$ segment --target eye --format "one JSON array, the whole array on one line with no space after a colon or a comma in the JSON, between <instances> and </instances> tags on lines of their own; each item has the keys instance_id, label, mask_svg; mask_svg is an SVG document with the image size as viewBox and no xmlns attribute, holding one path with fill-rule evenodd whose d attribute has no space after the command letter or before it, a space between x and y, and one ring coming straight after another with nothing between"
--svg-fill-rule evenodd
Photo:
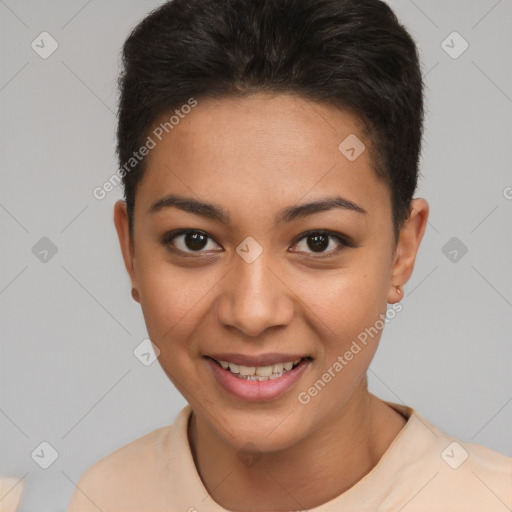
<instances>
[{"instance_id":1,"label":"eye","mask_svg":"<svg viewBox=\"0 0 512 512\"><path fill-rule=\"evenodd\" d=\"M301 236L295 244L299 246L299 250L294 250L291 252L311 252L306 249L311 249L312 253L316 253L322 255L330 256L341 251L345 247L353 247L353 244L341 236L329 231L311 231ZM333 249L326 251L326 249L334 246ZM334 243L330 244L332 240Z\"/></svg>"},{"instance_id":2,"label":"eye","mask_svg":"<svg viewBox=\"0 0 512 512\"><path fill-rule=\"evenodd\" d=\"M215 242L212 237L203 231L190 229L182 229L166 233L162 238L162 244L171 250L185 256L197 254L216 252L223 251L215 248L221 246ZM321 231L311 231L303 234L294 244L300 248L291 251L294 252L306 252L317 254L321 257L327 257L339 252L345 247L354 247L354 244L347 238L333 232L319 230ZM325 250L329 248L330 246L332 250Z\"/></svg>"},{"instance_id":3,"label":"eye","mask_svg":"<svg viewBox=\"0 0 512 512\"><path fill-rule=\"evenodd\" d=\"M189 229L189 230L184 229L176 231L170 232L164 235L161 242L172 250L176 250L187 255L195 253L200 253L212 251L218 252L214 247L219 245L215 243L211 237L202 231Z\"/></svg>"}]
</instances>

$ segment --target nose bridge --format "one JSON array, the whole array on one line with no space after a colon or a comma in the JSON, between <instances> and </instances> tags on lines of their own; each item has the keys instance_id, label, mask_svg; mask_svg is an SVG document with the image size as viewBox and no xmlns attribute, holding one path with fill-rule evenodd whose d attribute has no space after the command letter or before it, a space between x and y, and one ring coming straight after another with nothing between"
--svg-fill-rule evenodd
<instances>
[{"instance_id":1,"label":"nose bridge","mask_svg":"<svg viewBox=\"0 0 512 512\"><path fill-rule=\"evenodd\" d=\"M276 266L271 257L271 251L267 250L262 252L254 261L249 262L237 254L233 262L233 267L217 308L218 319L222 324L236 327L246 335L255 337L268 328L289 323L293 315L293 303L286 292L287 288L277 276Z\"/></svg>"}]
</instances>

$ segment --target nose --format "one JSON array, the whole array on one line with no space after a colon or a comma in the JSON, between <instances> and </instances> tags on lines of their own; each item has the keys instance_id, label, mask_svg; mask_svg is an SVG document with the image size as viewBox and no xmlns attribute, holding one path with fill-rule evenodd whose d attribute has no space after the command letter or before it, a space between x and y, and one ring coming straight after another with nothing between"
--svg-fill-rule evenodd
<instances>
[{"instance_id":1,"label":"nose","mask_svg":"<svg viewBox=\"0 0 512 512\"><path fill-rule=\"evenodd\" d=\"M273 328L284 327L290 323L294 314L294 295L292 291L293 287L286 283L276 267L275 262L269 261L265 250L254 262L248 263L237 255L234 261L232 270L227 276L217 301L217 319L220 324L238 329L247 337L261 337L264 332Z\"/></svg>"}]
</instances>

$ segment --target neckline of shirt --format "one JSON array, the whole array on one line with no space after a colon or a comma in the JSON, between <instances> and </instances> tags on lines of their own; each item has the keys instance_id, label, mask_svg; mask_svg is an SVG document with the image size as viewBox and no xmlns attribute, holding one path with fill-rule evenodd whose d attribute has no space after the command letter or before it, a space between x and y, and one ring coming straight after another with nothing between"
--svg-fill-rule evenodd
<instances>
[{"instance_id":1,"label":"neckline of shirt","mask_svg":"<svg viewBox=\"0 0 512 512\"><path fill-rule=\"evenodd\" d=\"M406 419L406 424L395 437L379 461L369 472L348 490L328 501L309 510L309 512L327 512L334 509L332 505L356 508L369 499L369 493L373 501L378 502L380 496L386 496L391 490L381 483L388 482L392 486L394 481L393 476L405 471L411 460L421 458L432 434L438 438L437 429L419 415L413 408L392 402L384 401ZM202 481L194 462L188 436L188 424L192 410L188 403L179 413L174 422L166 433L167 441L175 458L173 462L167 461L175 470L168 472L170 476L165 485L166 491L185 509L208 510L214 512L230 512L212 499Z\"/></svg>"}]
</instances>

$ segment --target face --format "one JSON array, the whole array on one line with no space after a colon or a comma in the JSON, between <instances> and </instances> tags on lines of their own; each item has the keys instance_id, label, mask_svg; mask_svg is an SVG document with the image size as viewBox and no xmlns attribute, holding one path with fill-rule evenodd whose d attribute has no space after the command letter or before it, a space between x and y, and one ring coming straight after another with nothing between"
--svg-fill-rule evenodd
<instances>
[{"instance_id":1,"label":"face","mask_svg":"<svg viewBox=\"0 0 512 512\"><path fill-rule=\"evenodd\" d=\"M262 451L289 447L299 442L342 411L365 382L365 374L377 347L387 306L402 299L394 289L408 280L426 220L427 206L423 199L416 200L415 215L403 229L398 247L394 244L390 192L372 169L368 140L357 117L349 113L291 95L257 95L241 99L201 99L149 153L146 172L137 189L134 216L134 248L130 243L125 205L121 200L115 206L115 220L126 265L151 338L160 351L160 365L197 414L221 438L238 449L250 441ZM354 135L367 147L357 156L362 146L354 146ZM349 149L339 145L350 135Z\"/></svg>"}]
</instances>

